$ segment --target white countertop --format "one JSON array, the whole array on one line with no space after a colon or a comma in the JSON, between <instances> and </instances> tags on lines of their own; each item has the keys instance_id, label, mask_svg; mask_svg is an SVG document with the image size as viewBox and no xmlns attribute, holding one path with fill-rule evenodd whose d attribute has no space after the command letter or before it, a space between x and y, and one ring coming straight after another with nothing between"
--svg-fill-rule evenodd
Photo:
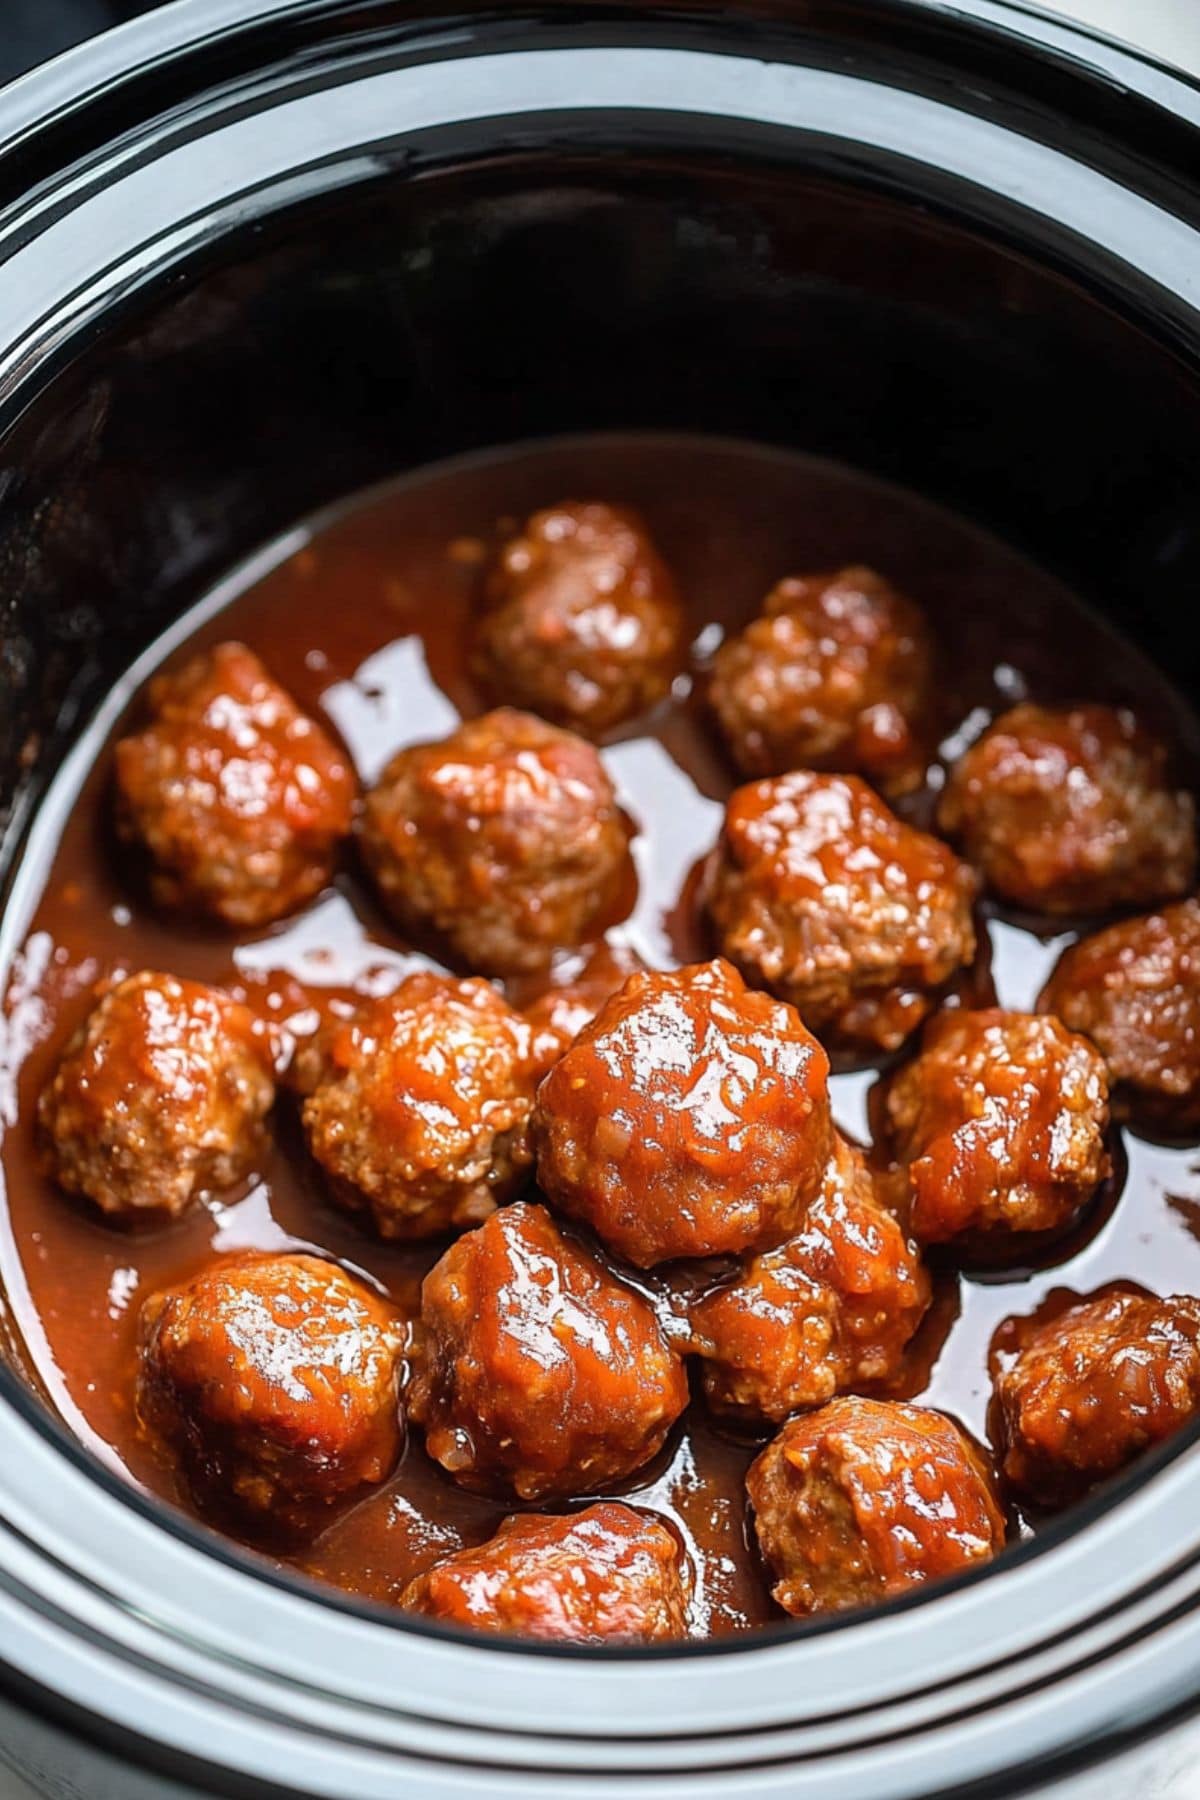
<instances>
[{"instance_id":1,"label":"white countertop","mask_svg":"<svg viewBox=\"0 0 1200 1800\"><path fill-rule=\"evenodd\" d=\"M1075 18L1200 75L1200 0L1039 0L1044 9ZM1069 1791L1070 1800L1179 1800L1200 1800L1200 1728L1181 1730L1077 1783ZM31 1788L0 1766L0 1800L38 1800Z\"/></svg>"},{"instance_id":2,"label":"white countertop","mask_svg":"<svg viewBox=\"0 0 1200 1800\"><path fill-rule=\"evenodd\" d=\"M1043 10L1059 13L1083 21L1101 31L1151 52L1163 61L1173 63L1200 76L1200 0L1037 0Z\"/></svg>"}]
</instances>

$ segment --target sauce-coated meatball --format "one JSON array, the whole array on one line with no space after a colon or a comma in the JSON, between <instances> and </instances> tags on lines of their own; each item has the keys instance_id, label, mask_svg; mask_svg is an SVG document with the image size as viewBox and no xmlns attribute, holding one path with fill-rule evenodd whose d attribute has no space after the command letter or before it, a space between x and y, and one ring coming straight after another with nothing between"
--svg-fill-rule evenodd
<instances>
[{"instance_id":1,"label":"sauce-coated meatball","mask_svg":"<svg viewBox=\"0 0 1200 1800\"><path fill-rule=\"evenodd\" d=\"M463 725L444 741L407 748L394 758L366 799L360 823L361 847L384 900L403 929L437 933L458 961L483 973L504 974L545 968L556 950L582 944L610 919L631 878L627 830L604 767L591 745L528 714L502 709Z\"/></svg>"},{"instance_id":2,"label":"sauce-coated meatball","mask_svg":"<svg viewBox=\"0 0 1200 1800\"><path fill-rule=\"evenodd\" d=\"M722 835L706 879L706 905L722 951L750 981L796 1006L808 1026L830 1044L853 1050L894 1050L935 1006L937 991L974 956L973 877L943 843L899 820L858 777L795 772L738 788L728 803Z\"/></svg>"},{"instance_id":3,"label":"sauce-coated meatball","mask_svg":"<svg viewBox=\"0 0 1200 1800\"><path fill-rule=\"evenodd\" d=\"M995 1388L1005 1447L1001 1471L1015 1490L1042 1505L1055 1506L1073 1500L1095 1482L1121 1469L1147 1448L1172 1435L1200 1412L1200 1300L1185 1296L1160 1299L1133 1291L1114 1290L1075 1305L1044 1322L1012 1321L999 1332L993 1355L999 1366ZM1020 1347L1010 1360L1003 1352L1006 1338Z\"/></svg>"},{"instance_id":4,"label":"sauce-coated meatball","mask_svg":"<svg viewBox=\"0 0 1200 1800\"><path fill-rule=\"evenodd\" d=\"M931 655L927 626L919 609L870 568L850 567L837 572L783 579L767 597L762 615L722 645L714 660L710 700L735 762L746 776L776 775L801 767L863 773L893 793L919 783L924 765L920 732L929 703Z\"/></svg>"},{"instance_id":5,"label":"sauce-coated meatball","mask_svg":"<svg viewBox=\"0 0 1200 1800\"><path fill-rule=\"evenodd\" d=\"M691 1310L691 1350L704 1359L705 1394L714 1411L779 1421L799 1410L822 1405L840 1391L889 1378L900 1369L905 1348L929 1306L930 1282L916 1251L893 1216L880 1205L862 1152L839 1137L819 1195L810 1205L799 1233L776 1249L754 1258L731 1283L702 1298Z\"/></svg>"},{"instance_id":6,"label":"sauce-coated meatball","mask_svg":"<svg viewBox=\"0 0 1200 1800\"><path fill-rule=\"evenodd\" d=\"M137 1408L142 1427L169 1449L199 1502L219 1510L232 1509L253 1525L290 1531L319 1523L329 1507L386 1478L396 1462L403 1437L398 1385L408 1330L380 1298L332 1264L308 1255L248 1255L223 1258L186 1283L152 1295L142 1307Z\"/></svg>"},{"instance_id":7,"label":"sauce-coated meatball","mask_svg":"<svg viewBox=\"0 0 1200 1800\"><path fill-rule=\"evenodd\" d=\"M863 1606L982 1564L1003 1548L1006 1526L983 1458L959 1427L942 1413L905 1404L844 1396L787 1424L754 1462L746 1480L760 1546L775 1579L773 1595L786 1612L799 1615Z\"/></svg>"},{"instance_id":8,"label":"sauce-coated meatball","mask_svg":"<svg viewBox=\"0 0 1200 1800\"><path fill-rule=\"evenodd\" d=\"M531 1029L488 983L478 979L456 980L422 972L407 977L392 995L368 1003L328 1036L321 1079L304 1103L302 1117L310 1150L331 1180L334 1196L350 1210L366 1210L383 1238L414 1239L479 1222L524 1183L532 1160L527 1134L536 1077Z\"/></svg>"},{"instance_id":9,"label":"sauce-coated meatball","mask_svg":"<svg viewBox=\"0 0 1200 1800\"><path fill-rule=\"evenodd\" d=\"M593 947L587 954L564 965L559 975L521 1010L534 1032L536 1058L542 1071L548 1070L561 1057L586 1025L590 1024L607 1000L618 991L630 975L647 967L631 949L605 941Z\"/></svg>"},{"instance_id":10,"label":"sauce-coated meatball","mask_svg":"<svg viewBox=\"0 0 1200 1800\"><path fill-rule=\"evenodd\" d=\"M1190 796L1169 786L1166 749L1125 711L1099 706L1049 708L1027 703L1015 707L992 724L954 767L939 806L939 826L963 845L965 853L997 895L1020 906L1048 914L1078 914L1167 900L1184 895L1193 883L1196 864L1194 805Z\"/></svg>"},{"instance_id":11,"label":"sauce-coated meatball","mask_svg":"<svg viewBox=\"0 0 1200 1800\"><path fill-rule=\"evenodd\" d=\"M264 1120L275 1098L270 1054L248 1009L219 990L148 970L128 977L104 993L69 1043L38 1105L39 1135L52 1172L65 1191L86 1197L114 1220L127 1221L143 1215L178 1216L202 1194L229 1189L253 1172L265 1148Z\"/></svg>"},{"instance_id":12,"label":"sauce-coated meatball","mask_svg":"<svg viewBox=\"0 0 1200 1800\"><path fill-rule=\"evenodd\" d=\"M919 1242L934 1243L1013 1233L1060 1231L1071 1223L1110 1171L1104 1140L1109 1118L1107 1076L1102 1058L1089 1042L1048 1017L993 1009L943 1012L927 1027L919 1054L884 1085L882 1096L882 1132L907 1181L909 1227Z\"/></svg>"},{"instance_id":13,"label":"sauce-coated meatball","mask_svg":"<svg viewBox=\"0 0 1200 1800\"><path fill-rule=\"evenodd\" d=\"M1200 1130L1200 901L1189 899L1158 913L1119 923L1065 950L1038 1002L1040 1009L1057 1015L1067 1026L1090 1037L1104 1055L1114 1087L1114 1109L1119 1115L1159 1130L1190 1135Z\"/></svg>"},{"instance_id":14,"label":"sauce-coated meatball","mask_svg":"<svg viewBox=\"0 0 1200 1800\"><path fill-rule=\"evenodd\" d=\"M640 519L631 511L602 504L566 503L531 516L522 533L504 545L487 581L486 604L476 630L473 669L494 697L588 734L601 733L638 713L666 694L678 663L683 614L672 577L654 548Z\"/></svg>"},{"instance_id":15,"label":"sauce-coated meatball","mask_svg":"<svg viewBox=\"0 0 1200 1800\"><path fill-rule=\"evenodd\" d=\"M673 972L634 974L584 1030L539 1088L533 1123L540 1184L555 1204L584 1221L617 1253L642 1268L673 1258L733 1254L776 1245L797 1229L820 1183L832 1147L827 1058L792 1008L748 989L729 965L718 961Z\"/></svg>"},{"instance_id":16,"label":"sauce-coated meatball","mask_svg":"<svg viewBox=\"0 0 1200 1800\"><path fill-rule=\"evenodd\" d=\"M149 684L151 722L143 731L119 741L115 751L118 829L123 839L143 845L152 859L151 890L159 905L210 915L234 926L257 926L284 916L312 898L330 879L337 846L350 830L356 783L348 759L319 724L304 714L245 645L227 642Z\"/></svg>"},{"instance_id":17,"label":"sauce-coated meatball","mask_svg":"<svg viewBox=\"0 0 1200 1800\"><path fill-rule=\"evenodd\" d=\"M443 1622L486 1631L513 1633L542 1640L588 1644L650 1642L683 1637L687 1632L687 1573L678 1542L666 1524L618 1502L603 1502L566 1517L522 1513L506 1519L495 1536L483 1544L457 1552L412 1581L400 1596L401 1605Z\"/></svg>"},{"instance_id":18,"label":"sauce-coated meatball","mask_svg":"<svg viewBox=\"0 0 1200 1800\"><path fill-rule=\"evenodd\" d=\"M483 1226L456 1241L425 1279L422 1290L421 1343L411 1401L412 1417L425 1427L427 1452L464 1487L533 1499L589 1493L636 1471L656 1453L688 1399L682 1359L668 1346L650 1303L605 1271L592 1254L563 1236L544 1207L518 1202L493 1214Z\"/></svg>"}]
</instances>

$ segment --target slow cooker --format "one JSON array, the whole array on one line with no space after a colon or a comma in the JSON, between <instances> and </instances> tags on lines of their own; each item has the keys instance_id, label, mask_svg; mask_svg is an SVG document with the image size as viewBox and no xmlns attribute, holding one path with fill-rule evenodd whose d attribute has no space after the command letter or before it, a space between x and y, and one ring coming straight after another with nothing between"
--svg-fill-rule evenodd
<instances>
[{"instance_id":1,"label":"slow cooker","mask_svg":"<svg viewBox=\"0 0 1200 1800\"><path fill-rule=\"evenodd\" d=\"M315 507L436 456L543 434L617 427L700 429L805 449L901 482L1000 534L1113 617L1188 689L1200 678L1200 222L1200 90L1150 61L1003 0L546 0L519 6L477 0L182 0L40 69L0 97L0 822L8 876L41 789L123 666L225 571ZM73 1440L27 1379L14 1331L0 1375L0 1748L44 1792L99 1800L172 1795L812 1795L831 1800L1034 1790L1087 1772L1200 1704L1200 1454L1185 1438L985 1572L877 1614L667 1652L572 1652L478 1644L268 1573L252 1558L140 1498ZM1088 1793L1131 1789L1101 1766ZM9 1103L0 1036L0 1124Z\"/></svg>"}]
</instances>

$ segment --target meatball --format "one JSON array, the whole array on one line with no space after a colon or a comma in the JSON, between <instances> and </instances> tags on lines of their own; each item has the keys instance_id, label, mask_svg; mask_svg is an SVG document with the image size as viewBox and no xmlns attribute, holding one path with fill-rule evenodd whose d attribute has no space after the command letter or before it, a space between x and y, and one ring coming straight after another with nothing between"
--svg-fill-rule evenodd
<instances>
[{"instance_id":1,"label":"meatball","mask_svg":"<svg viewBox=\"0 0 1200 1800\"><path fill-rule=\"evenodd\" d=\"M176 1460L198 1503L218 1511L231 1510L247 1523L290 1532L318 1525L331 1506L386 1478L398 1458L402 1439L399 1383L407 1330L380 1298L334 1265L309 1255L239 1255L219 1260L185 1283L150 1296L141 1310L137 1410L140 1423Z\"/></svg>"},{"instance_id":2,"label":"meatball","mask_svg":"<svg viewBox=\"0 0 1200 1800\"><path fill-rule=\"evenodd\" d=\"M896 1375L905 1349L929 1306L931 1285L916 1251L893 1216L880 1205L862 1153L839 1137L819 1194L809 1207L800 1232L777 1249L754 1258L731 1283L702 1298L691 1310L691 1350L703 1359L707 1402L717 1412L781 1421L795 1411L822 1405L840 1391Z\"/></svg>"},{"instance_id":3,"label":"meatball","mask_svg":"<svg viewBox=\"0 0 1200 1800\"><path fill-rule=\"evenodd\" d=\"M1117 924L1065 950L1038 1002L1039 1009L1057 1015L1070 1029L1085 1033L1103 1053L1114 1088L1114 1109L1120 1116L1165 1132L1190 1135L1200 1132L1200 901L1189 899L1158 913Z\"/></svg>"},{"instance_id":4,"label":"meatball","mask_svg":"<svg viewBox=\"0 0 1200 1800\"><path fill-rule=\"evenodd\" d=\"M366 1004L328 1037L321 1077L303 1105L302 1119L310 1151L329 1177L334 1197L350 1210L367 1212L381 1237L409 1240L480 1222L523 1184L533 1159L527 1135L536 1077L531 1029L487 982L477 979L454 980L421 971L404 979L392 995Z\"/></svg>"},{"instance_id":5,"label":"meatball","mask_svg":"<svg viewBox=\"0 0 1200 1800\"><path fill-rule=\"evenodd\" d=\"M884 1085L881 1111L884 1137L904 1173L908 1194L908 1225L920 1243L939 1243L1016 1233L1059 1232L1071 1223L1111 1170L1104 1142L1109 1118L1107 1077L1103 1060L1091 1044L1050 1017L991 1009L944 1012L927 1027L919 1054Z\"/></svg>"},{"instance_id":6,"label":"meatball","mask_svg":"<svg viewBox=\"0 0 1200 1800\"><path fill-rule=\"evenodd\" d=\"M748 776L777 775L800 767L862 773L893 793L917 786L923 773L922 734L929 710L932 657L927 625L919 609L870 568L849 567L836 572L784 579L768 595L762 614L720 647L714 660L710 698L719 724L738 769Z\"/></svg>"},{"instance_id":7,"label":"meatball","mask_svg":"<svg viewBox=\"0 0 1200 1800\"><path fill-rule=\"evenodd\" d=\"M366 799L359 827L362 851L386 904L403 930L436 933L459 962L482 973L507 974L546 968L556 950L584 943L611 918L631 881L627 828L596 750L582 740L524 713L502 709L460 726L447 740L401 750Z\"/></svg>"},{"instance_id":8,"label":"meatball","mask_svg":"<svg viewBox=\"0 0 1200 1800\"><path fill-rule=\"evenodd\" d=\"M644 970L646 966L632 950L605 941L593 947L585 956L574 958L559 967L555 979L522 1009L534 1033L536 1059L544 1073L567 1051L584 1026L590 1023L607 1000L618 991L630 974Z\"/></svg>"},{"instance_id":9,"label":"meatball","mask_svg":"<svg viewBox=\"0 0 1200 1800\"><path fill-rule=\"evenodd\" d=\"M1169 787L1165 746L1140 728L1129 712L1100 706L1052 708L1022 703L995 721L953 768L939 806L939 826L963 845L966 854L998 897L1045 914L1080 914L1179 898L1193 885L1196 863L1194 806L1190 796Z\"/></svg>"},{"instance_id":10,"label":"meatball","mask_svg":"<svg viewBox=\"0 0 1200 1800\"><path fill-rule=\"evenodd\" d=\"M124 840L144 847L151 859L151 892L160 906L208 915L234 926L260 926L299 908L328 883L339 843L350 831L356 784L348 760L319 724L304 714L245 645L226 642L149 685L151 721L141 733L119 740L115 750L118 832Z\"/></svg>"},{"instance_id":11,"label":"meatball","mask_svg":"<svg viewBox=\"0 0 1200 1800\"><path fill-rule=\"evenodd\" d=\"M1004 1546L1005 1526L988 1467L961 1428L940 1412L905 1404L844 1396L787 1424L752 1464L746 1480L760 1546L775 1580L773 1595L787 1613L802 1615L867 1605L985 1563Z\"/></svg>"},{"instance_id":12,"label":"meatball","mask_svg":"<svg viewBox=\"0 0 1200 1800\"><path fill-rule=\"evenodd\" d=\"M411 1416L425 1427L427 1451L464 1487L484 1492L511 1492L526 1500L590 1492L636 1471L655 1455L689 1398L683 1360L668 1346L650 1303L606 1271L588 1251L564 1237L545 1208L518 1201L454 1243L426 1277L422 1290L421 1347L411 1398Z\"/></svg>"},{"instance_id":13,"label":"meatball","mask_svg":"<svg viewBox=\"0 0 1200 1800\"><path fill-rule=\"evenodd\" d=\"M605 1502L565 1517L526 1513L507 1518L491 1540L452 1555L408 1584L399 1604L442 1622L493 1632L508 1632L542 1640L588 1644L651 1642L686 1637L688 1582L678 1540L664 1523L618 1502Z\"/></svg>"},{"instance_id":14,"label":"meatball","mask_svg":"<svg viewBox=\"0 0 1200 1800\"><path fill-rule=\"evenodd\" d=\"M749 980L794 1005L810 1028L832 1046L855 1052L897 1049L937 1003L938 991L974 956L973 877L943 843L899 821L860 778L798 771L738 788L728 803L722 836L707 874L705 903L721 949Z\"/></svg>"},{"instance_id":15,"label":"meatball","mask_svg":"<svg viewBox=\"0 0 1200 1800\"><path fill-rule=\"evenodd\" d=\"M832 1148L827 1058L792 1008L748 990L731 966L719 961L672 972L634 974L588 1025L540 1086L533 1121L539 1180L548 1198L589 1225L616 1253L642 1268L673 1258L734 1254L776 1245L800 1227L805 1208L817 1191Z\"/></svg>"},{"instance_id":16,"label":"meatball","mask_svg":"<svg viewBox=\"0 0 1200 1800\"><path fill-rule=\"evenodd\" d=\"M679 661L683 614L673 579L651 543L643 523L632 511L603 504L566 503L533 515L522 532L503 546L487 582L485 608L476 627L473 662L475 674L495 697L590 735L602 733L644 710L667 692Z\"/></svg>"},{"instance_id":17,"label":"meatball","mask_svg":"<svg viewBox=\"0 0 1200 1800\"><path fill-rule=\"evenodd\" d=\"M271 1058L249 1009L217 989L145 970L124 979L103 994L67 1046L38 1107L39 1136L49 1168L64 1191L87 1198L114 1221L129 1222L146 1215L177 1217L202 1194L230 1189L253 1172L267 1148L264 1121L275 1100Z\"/></svg>"},{"instance_id":18,"label":"meatball","mask_svg":"<svg viewBox=\"0 0 1200 1800\"><path fill-rule=\"evenodd\" d=\"M1161 1300L1139 1292L1114 1290L1073 1306L1047 1321L1003 1334L1024 1339L1012 1360L1002 1358L995 1388L1005 1452L1001 1468L1005 1478L1019 1493L1042 1505L1057 1506L1078 1497L1092 1484L1124 1467L1147 1448L1169 1437L1200 1412L1200 1300L1184 1295Z\"/></svg>"}]
</instances>

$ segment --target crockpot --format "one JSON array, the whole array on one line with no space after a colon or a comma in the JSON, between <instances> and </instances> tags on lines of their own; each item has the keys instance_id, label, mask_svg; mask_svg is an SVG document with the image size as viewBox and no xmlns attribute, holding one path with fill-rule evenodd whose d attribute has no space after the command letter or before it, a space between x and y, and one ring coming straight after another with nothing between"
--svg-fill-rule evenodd
<instances>
[{"instance_id":1,"label":"crockpot","mask_svg":"<svg viewBox=\"0 0 1200 1800\"><path fill-rule=\"evenodd\" d=\"M398 470L478 445L594 427L675 427L747 436L843 459L912 488L1000 533L1110 614L1195 692L1200 584L1200 91L1137 56L1002 0L608 0L292 0L183 0L41 69L0 96L0 821L9 880L42 785L130 659L221 575L315 508ZM0 1378L0 1751L46 1792L105 1800L171 1795L804 1795L829 1800L1015 1791L1072 1778L1200 1705L1200 1452L1184 1439L989 1571L876 1614L666 1652L571 1652L472 1641L303 1586L139 1497L70 1438L32 1387L13 1332Z\"/></svg>"}]
</instances>

